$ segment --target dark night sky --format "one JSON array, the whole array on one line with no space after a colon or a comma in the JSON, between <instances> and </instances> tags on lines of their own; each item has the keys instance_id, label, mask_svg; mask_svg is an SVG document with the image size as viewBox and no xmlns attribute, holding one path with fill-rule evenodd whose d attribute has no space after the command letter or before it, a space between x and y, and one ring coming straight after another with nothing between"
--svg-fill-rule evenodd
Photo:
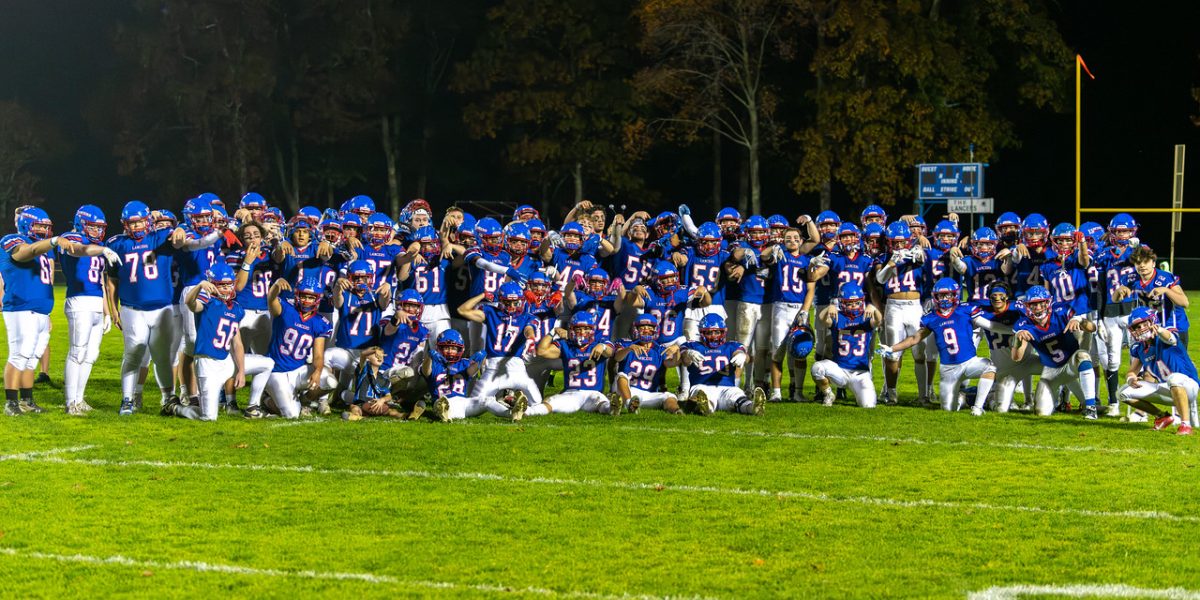
<instances>
[{"instance_id":1,"label":"dark night sky","mask_svg":"<svg viewBox=\"0 0 1200 600\"><path fill-rule=\"evenodd\" d=\"M1084 203L1099 206L1170 206L1172 144L1189 144L1187 205L1200 206L1195 190L1200 189L1200 129L1191 125L1189 116L1200 112L1190 95L1191 82L1200 80L1196 73L1200 37L1191 28L1200 21L1200 3L1143 4L1153 10L1130 9L1130 4L1068 0L1057 5L1061 13L1061 30L1068 43L1081 52L1098 79L1084 82ZM76 146L72 155L47 169L42 190L57 221L62 225L74 207L86 201L114 204L142 193L131 181L118 177L108 148L89 142L83 115L83 90L93 89L115 62L107 38L125 3L89 0L4 0L0 13L0 99L16 99L58 121ZM987 174L987 195L996 197L998 210L1014 210L1023 214L1036 207L1055 222L1073 217L1073 114L1030 113L1016 120L1024 147L1003 152L991 165ZM763 177L769 209L795 197L785 189L787 177ZM1149 237L1165 235L1167 217L1142 216ZM1184 245L1182 254L1200 255L1200 244ZM1185 225L1200 225L1200 216L1185 217ZM675 196L674 190L663 190L666 196Z\"/></svg>"}]
</instances>

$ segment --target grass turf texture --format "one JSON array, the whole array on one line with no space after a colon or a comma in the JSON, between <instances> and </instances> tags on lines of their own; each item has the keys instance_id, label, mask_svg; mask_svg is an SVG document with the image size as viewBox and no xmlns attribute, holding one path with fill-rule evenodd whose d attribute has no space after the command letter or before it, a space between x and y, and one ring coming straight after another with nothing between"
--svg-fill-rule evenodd
<instances>
[{"instance_id":1,"label":"grass turf texture","mask_svg":"<svg viewBox=\"0 0 1200 600\"><path fill-rule=\"evenodd\" d=\"M84 418L64 415L60 388L67 341L60 291L52 339L54 385L36 387L46 414L0 419L0 506L10 507L0 525L0 577L6 597L105 596L464 596L957 597L997 585L1121 583L1140 587L1200 589L1190 543L1200 524L1194 510L1198 441L1108 419L1087 423L1077 414L1040 418L1018 413L980 417L901 406L867 411L843 405L771 404L764 419L735 415L671 417L655 410L617 418L588 414L531 418L516 426L488 416L450 425L386 421L251 421L224 416L215 424L157 417L157 394L148 393L145 413L118 418L121 337L115 330L106 339L86 396L97 410ZM916 397L908 363L901 378L901 401Z\"/></svg>"}]
</instances>

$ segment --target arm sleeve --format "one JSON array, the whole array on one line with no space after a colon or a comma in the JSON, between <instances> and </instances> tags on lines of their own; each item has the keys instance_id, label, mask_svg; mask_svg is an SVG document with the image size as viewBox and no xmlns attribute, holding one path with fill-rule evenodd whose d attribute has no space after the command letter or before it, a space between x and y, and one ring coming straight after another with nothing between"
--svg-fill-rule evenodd
<instances>
[{"instance_id":1,"label":"arm sleeve","mask_svg":"<svg viewBox=\"0 0 1200 600\"><path fill-rule=\"evenodd\" d=\"M681 222L684 229L691 238L698 238L698 229L693 220L690 214L682 215Z\"/></svg>"}]
</instances>

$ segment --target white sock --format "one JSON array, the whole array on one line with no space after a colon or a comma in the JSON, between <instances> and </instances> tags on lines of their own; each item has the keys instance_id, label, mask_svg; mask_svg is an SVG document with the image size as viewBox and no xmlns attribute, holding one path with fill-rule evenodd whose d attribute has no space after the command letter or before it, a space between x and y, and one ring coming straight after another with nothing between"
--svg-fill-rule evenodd
<instances>
[{"instance_id":1,"label":"white sock","mask_svg":"<svg viewBox=\"0 0 1200 600\"><path fill-rule=\"evenodd\" d=\"M974 403L974 408L982 408L987 397L994 383L994 379L982 378L978 380L976 397Z\"/></svg>"},{"instance_id":2,"label":"white sock","mask_svg":"<svg viewBox=\"0 0 1200 600\"><path fill-rule=\"evenodd\" d=\"M549 408L545 402L528 407L525 413L526 416L543 416L550 413Z\"/></svg>"},{"instance_id":3,"label":"white sock","mask_svg":"<svg viewBox=\"0 0 1200 600\"><path fill-rule=\"evenodd\" d=\"M776 398L781 397L781 388L775 387L774 386L771 390L771 398Z\"/></svg>"}]
</instances>

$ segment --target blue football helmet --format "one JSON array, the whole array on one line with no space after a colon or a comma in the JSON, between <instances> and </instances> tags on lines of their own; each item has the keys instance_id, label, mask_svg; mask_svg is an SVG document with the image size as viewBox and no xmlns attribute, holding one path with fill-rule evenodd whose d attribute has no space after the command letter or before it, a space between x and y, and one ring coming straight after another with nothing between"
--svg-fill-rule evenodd
<instances>
[{"instance_id":1,"label":"blue football helmet","mask_svg":"<svg viewBox=\"0 0 1200 600\"><path fill-rule=\"evenodd\" d=\"M754 248L762 248L770 239L770 230L768 220L757 214L746 219L742 227L746 241Z\"/></svg>"},{"instance_id":2,"label":"blue football helmet","mask_svg":"<svg viewBox=\"0 0 1200 600\"><path fill-rule=\"evenodd\" d=\"M529 250L531 253L537 251L547 232L545 225L540 219L535 218L525 222L525 226L529 232Z\"/></svg>"},{"instance_id":3,"label":"blue football helmet","mask_svg":"<svg viewBox=\"0 0 1200 600\"><path fill-rule=\"evenodd\" d=\"M1035 323L1041 325L1048 321L1052 306L1052 297L1049 291L1045 287L1036 285L1029 288L1026 292L1026 296L1024 302L1024 310L1027 317Z\"/></svg>"},{"instance_id":4,"label":"blue football helmet","mask_svg":"<svg viewBox=\"0 0 1200 600\"><path fill-rule=\"evenodd\" d=\"M210 202L202 200L199 198L194 198L185 202L182 212L185 224L195 232L200 235L207 235L213 231L214 212Z\"/></svg>"},{"instance_id":5,"label":"blue football helmet","mask_svg":"<svg viewBox=\"0 0 1200 600\"><path fill-rule=\"evenodd\" d=\"M390 217L383 213L377 212L370 215L367 220L366 225L365 237L368 244L375 246L379 246L389 243L394 234L393 227L394 223Z\"/></svg>"},{"instance_id":6,"label":"blue football helmet","mask_svg":"<svg viewBox=\"0 0 1200 600\"><path fill-rule=\"evenodd\" d=\"M1019 242L1022 222L1021 218L1015 212L1005 212L996 219L994 226L998 237L1005 245L1010 246L1016 245Z\"/></svg>"},{"instance_id":7,"label":"blue football helmet","mask_svg":"<svg viewBox=\"0 0 1200 600\"><path fill-rule=\"evenodd\" d=\"M436 340L436 349L438 353L446 363L452 364L458 362L462 357L465 351L465 342L461 334L453 328L448 328L440 333Z\"/></svg>"},{"instance_id":8,"label":"blue football helmet","mask_svg":"<svg viewBox=\"0 0 1200 600\"><path fill-rule=\"evenodd\" d=\"M421 294L411 287L401 292L396 300L396 307L408 314L414 324L418 323L424 308L424 302Z\"/></svg>"},{"instance_id":9,"label":"blue football helmet","mask_svg":"<svg viewBox=\"0 0 1200 600\"><path fill-rule=\"evenodd\" d=\"M210 265L205 274L208 281L216 287L215 297L230 303L236 297L235 283L236 277L232 268L226 263L222 261L216 261Z\"/></svg>"},{"instance_id":10,"label":"blue football helmet","mask_svg":"<svg viewBox=\"0 0 1200 600\"><path fill-rule=\"evenodd\" d=\"M1126 213L1119 213L1111 219L1108 227L1110 243L1123 247L1129 245L1130 239L1136 236L1138 228L1138 224L1130 214Z\"/></svg>"},{"instance_id":11,"label":"blue football helmet","mask_svg":"<svg viewBox=\"0 0 1200 600\"><path fill-rule=\"evenodd\" d=\"M510 281L501 285L496 295L496 299L500 304L501 311L513 316L521 314L525 309L525 300L523 291L520 285L514 282Z\"/></svg>"},{"instance_id":12,"label":"blue football helmet","mask_svg":"<svg viewBox=\"0 0 1200 600\"><path fill-rule=\"evenodd\" d=\"M806 324L802 324L794 329L790 335L788 345L789 352L793 359L805 359L810 355L814 347L814 337L811 328Z\"/></svg>"},{"instance_id":13,"label":"blue football helmet","mask_svg":"<svg viewBox=\"0 0 1200 600\"><path fill-rule=\"evenodd\" d=\"M948 315L953 312L960 302L961 289L958 283L949 277L943 277L935 283L932 292L935 310L942 315Z\"/></svg>"},{"instance_id":14,"label":"blue football helmet","mask_svg":"<svg viewBox=\"0 0 1200 600\"><path fill-rule=\"evenodd\" d=\"M432 263L438 261L441 256L442 249L438 232L431 226L424 226L416 230L413 234L412 241L419 244L419 252L426 261Z\"/></svg>"},{"instance_id":15,"label":"blue football helmet","mask_svg":"<svg viewBox=\"0 0 1200 600\"><path fill-rule=\"evenodd\" d=\"M19 234L34 240L43 240L52 237L52 222L47 212L39 207L30 206L23 209L16 217L16 227Z\"/></svg>"},{"instance_id":16,"label":"blue football helmet","mask_svg":"<svg viewBox=\"0 0 1200 600\"><path fill-rule=\"evenodd\" d=\"M841 285L838 291L838 309L841 314L850 319L857 319L862 317L865 313L865 306L866 296L861 284L852 281L848 281Z\"/></svg>"},{"instance_id":17,"label":"blue football helmet","mask_svg":"<svg viewBox=\"0 0 1200 600\"><path fill-rule=\"evenodd\" d=\"M94 244L99 244L105 242L106 228L106 220L102 209L94 205L82 205L76 212L74 219L74 229L90 242Z\"/></svg>"},{"instance_id":18,"label":"blue football helmet","mask_svg":"<svg viewBox=\"0 0 1200 600\"><path fill-rule=\"evenodd\" d=\"M158 209L158 216L154 224L154 230L156 231L173 229L177 227L178 223L178 219L172 211L165 209Z\"/></svg>"},{"instance_id":19,"label":"blue football helmet","mask_svg":"<svg viewBox=\"0 0 1200 600\"><path fill-rule=\"evenodd\" d=\"M879 255L883 250L884 246L885 230L884 226L876 222L871 222L864 227L863 236L863 245L868 255L875 256Z\"/></svg>"},{"instance_id":20,"label":"blue football helmet","mask_svg":"<svg viewBox=\"0 0 1200 600\"><path fill-rule=\"evenodd\" d=\"M665 295L673 293L680 288L679 274L674 264L668 261L660 260L654 264L654 284L660 294Z\"/></svg>"},{"instance_id":21,"label":"blue football helmet","mask_svg":"<svg viewBox=\"0 0 1200 600\"><path fill-rule=\"evenodd\" d=\"M137 200L126 203L121 212L121 219L125 233L131 238L135 240L141 240L149 233L150 227L149 219L150 217L150 211L146 204ZM140 223L142 227L135 227Z\"/></svg>"},{"instance_id":22,"label":"blue football helmet","mask_svg":"<svg viewBox=\"0 0 1200 600\"><path fill-rule=\"evenodd\" d=\"M513 217L513 221L526 221L539 218L540 214L538 210L532 206L527 204L521 204L514 210Z\"/></svg>"},{"instance_id":23,"label":"blue football helmet","mask_svg":"<svg viewBox=\"0 0 1200 600\"><path fill-rule=\"evenodd\" d=\"M597 320L595 315L588 311L581 311L574 314L571 319L569 328L570 340L577 348L586 348L594 341L596 325Z\"/></svg>"},{"instance_id":24,"label":"blue football helmet","mask_svg":"<svg viewBox=\"0 0 1200 600\"><path fill-rule=\"evenodd\" d=\"M948 220L942 220L937 223L933 230L933 239L930 243L936 248L943 251L947 251L956 246L959 240L960 233L958 226L955 222Z\"/></svg>"},{"instance_id":25,"label":"blue football helmet","mask_svg":"<svg viewBox=\"0 0 1200 600\"><path fill-rule=\"evenodd\" d=\"M319 278L314 276L306 276L297 284L294 290L294 301L295 307L301 314L308 314L317 310L324 292L324 286Z\"/></svg>"},{"instance_id":26,"label":"blue football helmet","mask_svg":"<svg viewBox=\"0 0 1200 600\"><path fill-rule=\"evenodd\" d=\"M705 345L711 348L716 348L725 344L727 334L727 330L725 321L719 314L712 313L703 316L699 325L699 331L701 338Z\"/></svg>"},{"instance_id":27,"label":"blue football helmet","mask_svg":"<svg viewBox=\"0 0 1200 600\"><path fill-rule=\"evenodd\" d=\"M1037 213L1032 213L1023 220L1021 230L1022 242L1029 248L1041 248L1045 246L1049 232L1049 224L1045 217Z\"/></svg>"},{"instance_id":28,"label":"blue football helmet","mask_svg":"<svg viewBox=\"0 0 1200 600\"><path fill-rule=\"evenodd\" d=\"M1154 325L1156 324L1157 318L1155 311L1144 306L1134 308L1128 319L1128 330L1132 338L1136 341L1142 343L1148 343L1155 337Z\"/></svg>"},{"instance_id":29,"label":"blue football helmet","mask_svg":"<svg viewBox=\"0 0 1200 600\"><path fill-rule=\"evenodd\" d=\"M641 344L647 344L654 343L658 337L658 318L654 315L649 313L645 313L636 317L633 323L632 330L634 341Z\"/></svg>"},{"instance_id":30,"label":"blue football helmet","mask_svg":"<svg viewBox=\"0 0 1200 600\"><path fill-rule=\"evenodd\" d=\"M838 246L842 253L850 257L854 257L860 252L862 247L861 240L862 236L859 227L853 223L843 223L839 228L837 234Z\"/></svg>"},{"instance_id":31,"label":"blue football helmet","mask_svg":"<svg viewBox=\"0 0 1200 600\"><path fill-rule=\"evenodd\" d=\"M577 222L572 222L564 225L561 231L563 246L568 252L574 252L581 249L586 238L586 234L582 225Z\"/></svg>"},{"instance_id":32,"label":"blue football helmet","mask_svg":"<svg viewBox=\"0 0 1200 600\"><path fill-rule=\"evenodd\" d=\"M365 260L359 259L352 262L347 269L347 276L353 289L361 293L369 292L374 285L375 275L375 271L371 264Z\"/></svg>"},{"instance_id":33,"label":"blue football helmet","mask_svg":"<svg viewBox=\"0 0 1200 600\"><path fill-rule=\"evenodd\" d=\"M998 237L992 229L987 227L981 227L972 234L971 239L971 254L981 261L985 262L996 256L996 249L998 242Z\"/></svg>"},{"instance_id":34,"label":"blue football helmet","mask_svg":"<svg viewBox=\"0 0 1200 600\"><path fill-rule=\"evenodd\" d=\"M818 214L815 223L819 231L823 241L828 241L834 239L837 235L842 222L840 217L837 213L827 210Z\"/></svg>"},{"instance_id":35,"label":"blue football helmet","mask_svg":"<svg viewBox=\"0 0 1200 600\"><path fill-rule=\"evenodd\" d=\"M696 252L702 256L714 256L720 251L722 236L722 231L715 223L709 222L705 222L698 227L698 238L696 242Z\"/></svg>"},{"instance_id":36,"label":"blue football helmet","mask_svg":"<svg viewBox=\"0 0 1200 600\"><path fill-rule=\"evenodd\" d=\"M262 211L266 209L268 204L265 198L260 194L256 192L248 192L240 199L239 208L244 209L248 209L252 211Z\"/></svg>"},{"instance_id":37,"label":"blue football helmet","mask_svg":"<svg viewBox=\"0 0 1200 600\"><path fill-rule=\"evenodd\" d=\"M314 206L303 206L298 211L297 216L301 217L309 222L310 226L315 227L318 225L322 218L322 212Z\"/></svg>"},{"instance_id":38,"label":"blue football helmet","mask_svg":"<svg viewBox=\"0 0 1200 600\"><path fill-rule=\"evenodd\" d=\"M862 210L860 217L860 222L864 227L870 223L877 223L881 225L885 225L887 221L887 214L882 207L872 204Z\"/></svg>"},{"instance_id":39,"label":"blue football helmet","mask_svg":"<svg viewBox=\"0 0 1200 600\"><path fill-rule=\"evenodd\" d=\"M891 251L903 250L912 247L912 235L909 226L903 221L897 221L887 225L886 230L886 235L888 246Z\"/></svg>"}]
</instances>

